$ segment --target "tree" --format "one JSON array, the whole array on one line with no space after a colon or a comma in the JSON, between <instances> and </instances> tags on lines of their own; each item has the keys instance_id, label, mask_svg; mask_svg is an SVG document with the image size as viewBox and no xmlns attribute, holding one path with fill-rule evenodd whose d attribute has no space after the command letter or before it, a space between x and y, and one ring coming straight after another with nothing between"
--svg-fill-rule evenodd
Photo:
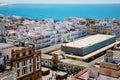
<instances>
[{"instance_id":1,"label":"tree","mask_svg":"<svg viewBox=\"0 0 120 80\"><path fill-rule=\"evenodd\" d=\"M5 65L2 65L1 63L0 68L0 72L3 72L5 69Z\"/></svg>"},{"instance_id":2,"label":"tree","mask_svg":"<svg viewBox=\"0 0 120 80\"><path fill-rule=\"evenodd\" d=\"M59 67L62 71L64 67L63 64L59 64Z\"/></svg>"},{"instance_id":3,"label":"tree","mask_svg":"<svg viewBox=\"0 0 120 80\"><path fill-rule=\"evenodd\" d=\"M80 67L76 66L74 68L74 72L77 73L80 71Z\"/></svg>"}]
</instances>

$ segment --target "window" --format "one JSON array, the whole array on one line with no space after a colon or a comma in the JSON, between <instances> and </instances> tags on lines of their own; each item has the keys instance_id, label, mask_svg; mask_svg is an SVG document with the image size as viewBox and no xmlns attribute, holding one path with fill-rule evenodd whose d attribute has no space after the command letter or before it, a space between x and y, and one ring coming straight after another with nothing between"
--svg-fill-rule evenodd
<instances>
[{"instance_id":1,"label":"window","mask_svg":"<svg viewBox=\"0 0 120 80\"><path fill-rule=\"evenodd\" d=\"M37 69L39 69L39 63L37 63Z\"/></svg>"},{"instance_id":2,"label":"window","mask_svg":"<svg viewBox=\"0 0 120 80\"><path fill-rule=\"evenodd\" d=\"M25 56L26 55L24 51L23 56Z\"/></svg>"},{"instance_id":3,"label":"window","mask_svg":"<svg viewBox=\"0 0 120 80\"><path fill-rule=\"evenodd\" d=\"M24 62L22 62L22 66L24 66Z\"/></svg>"},{"instance_id":4,"label":"window","mask_svg":"<svg viewBox=\"0 0 120 80\"><path fill-rule=\"evenodd\" d=\"M25 74L27 74L28 70L29 69L25 69Z\"/></svg>"},{"instance_id":5,"label":"window","mask_svg":"<svg viewBox=\"0 0 120 80\"><path fill-rule=\"evenodd\" d=\"M16 54L16 58L19 58L19 54Z\"/></svg>"},{"instance_id":6,"label":"window","mask_svg":"<svg viewBox=\"0 0 120 80\"><path fill-rule=\"evenodd\" d=\"M30 65L30 72L32 72L32 67Z\"/></svg>"},{"instance_id":7,"label":"window","mask_svg":"<svg viewBox=\"0 0 120 80\"><path fill-rule=\"evenodd\" d=\"M30 77L30 80L32 80L32 77Z\"/></svg>"},{"instance_id":8,"label":"window","mask_svg":"<svg viewBox=\"0 0 120 80\"><path fill-rule=\"evenodd\" d=\"M8 54L7 56L6 56L8 60L9 58Z\"/></svg>"},{"instance_id":9,"label":"window","mask_svg":"<svg viewBox=\"0 0 120 80\"><path fill-rule=\"evenodd\" d=\"M39 56L37 56L37 61L39 61Z\"/></svg>"},{"instance_id":10,"label":"window","mask_svg":"<svg viewBox=\"0 0 120 80\"><path fill-rule=\"evenodd\" d=\"M70 66L67 67L70 68Z\"/></svg>"},{"instance_id":11,"label":"window","mask_svg":"<svg viewBox=\"0 0 120 80\"><path fill-rule=\"evenodd\" d=\"M30 58L29 62L31 65L32 62Z\"/></svg>"},{"instance_id":12,"label":"window","mask_svg":"<svg viewBox=\"0 0 120 80\"><path fill-rule=\"evenodd\" d=\"M24 61L24 67L26 65L26 61Z\"/></svg>"},{"instance_id":13,"label":"window","mask_svg":"<svg viewBox=\"0 0 120 80\"><path fill-rule=\"evenodd\" d=\"M19 68L19 63L17 63L17 68Z\"/></svg>"},{"instance_id":14,"label":"window","mask_svg":"<svg viewBox=\"0 0 120 80\"><path fill-rule=\"evenodd\" d=\"M24 70L22 70L22 75L24 75Z\"/></svg>"},{"instance_id":15,"label":"window","mask_svg":"<svg viewBox=\"0 0 120 80\"><path fill-rule=\"evenodd\" d=\"M37 76L39 77L39 72Z\"/></svg>"},{"instance_id":16,"label":"window","mask_svg":"<svg viewBox=\"0 0 120 80\"><path fill-rule=\"evenodd\" d=\"M20 72L17 72L17 77L21 76L20 75Z\"/></svg>"},{"instance_id":17,"label":"window","mask_svg":"<svg viewBox=\"0 0 120 80\"><path fill-rule=\"evenodd\" d=\"M0 53L0 58L2 55L2 53Z\"/></svg>"},{"instance_id":18,"label":"window","mask_svg":"<svg viewBox=\"0 0 120 80\"><path fill-rule=\"evenodd\" d=\"M23 70L24 74L26 74L26 70L25 69Z\"/></svg>"},{"instance_id":19,"label":"window","mask_svg":"<svg viewBox=\"0 0 120 80\"><path fill-rule=\"evenodd\" d=\"M13 36L16 36L15 32L14 34L13 32Z\"/></svg>"},{"instance_id":20,"label":"window","mask_svg":"<svg viewBox=\"0 0 120 80\"><path fill-rule=\"evenodd\" d=\"M27 59L25 62L25 65L27 65L28 61L27 63Z\"/></svg>"},{"instance_id":21,"label":"window","mask_svg":"<svg viewBox=\"0 0 120 80\"><path fill-rule=\"evenodd\" d=\"M52 62L50 62L50 65L52 65Z\"/></svg>"},{"instance_id":22,"label":"window","mask_svg":"<svg viewBox=\"0 0 120 80\"><path fill-rule=\"evenodd\" d=\"M23 75L27 73L27 69L23 69L22 72Z\"/></svg>"},{"instance_id":23,"label":"window","mask_svg":"<svg viewBox=\"0 0 120 80\"><path fill-rule=\"evenodd\" d=\"M22 66L25 66L25 61L23 61L22 64Z\"/></svg>"},{"instance_id":24,"label":"window","mask_svg":"<svg viewBox=\"0 0 120 80\"><path fill-rule=\"evenodd\" d=\"M32 51L29 51L29 54L32 54Z\"/></svg>"}]
</instances>

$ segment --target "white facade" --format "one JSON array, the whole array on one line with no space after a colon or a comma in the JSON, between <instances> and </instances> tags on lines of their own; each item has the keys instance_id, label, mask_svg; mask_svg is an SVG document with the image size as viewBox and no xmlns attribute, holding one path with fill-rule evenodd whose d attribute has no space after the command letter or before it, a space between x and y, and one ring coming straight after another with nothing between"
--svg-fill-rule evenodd
<instances>
[{"instance_id":1,"label":"white facade","mask_svg":"<svg viewBox=\"0 0 120 80\"><path fill-rule=\"evenodd\" d=\"M41 60L40 62L40 56L37 56L36 59L36 71L40 70L40 64Z\"/></svg>"},{"instance_id":2,"label":"white facade","mask_svg":"<svg viewBox=\"0 0 120 80\"><path fill-rule=\"evenodd\" d=\"M4 22L0 22L0 35L5 33L5 31Z\"/></svg>"},{"instance_id":3,"label":"white facade","mask_svg":"<svg viewBox=\"0 0 120 80\"><path fill-rule=\"evenodd\" d=\"M4 65L4 57L0 57L0 65Z\"/></svg>"},{"instance_id":4,"label":"white facade","mask_svg":"<svg viewBox=\"0 0 120 80\"><path fill-rule=\"evenodd\" d=\"M80 25L80 20L76 18L73 18L72 21L67 21L67 20L63 22L54 22L54 20L52 19L45 19L44 21L40 21L28 20L27 19L23 20L22 25L19 25L16 31L17 32L15 36L11 34L11 35L8 36L11 38L12 41L14 38L18 38L15 40L18 40L20 42L28 42L30 44L35 44L36 49L40 49L48 46L54 45L60 42L64 42L64 41L77 39L84 36L88 35L89 31L89 28L84 25ZM76 27L79 26L81 27Z\"/></svg>"},{"instance_id":5,"label":"white facade","mask_svg":"<svg viewBox=\"0 0 120 80\"><path fill-rule=\"evenodd\" d=\"M11 51L7 50L4 49L8 48L13 47L13 45L4 43L0 43L0 53L2 53L2 56L5 56L6 60L10 60L11 58Z\"/></svg>"},{"instance_id":6,"label":"white facade","mask_svg":"<svg viewBox=\"0 0 120 80\"><path fill-rule=\"evenodd\" d=\"M5 35L5 30L4 23L0 21L0 43L2 41L3 37L4 33Z\"/></svg>"},{"instance_id":7,"label":"white facade","mask_svg":"<svg viewBox=\"0 0 120 80\"><path fill-rule=\"evenodd\" d=\"M33 68L31 67L31 68L30 70L30 66L32 66L33 66L33 60L32 58L30 62L30 60L26 60L22 62L20 62L17 64L16 65L16 71L19 70L20 70L18 74L17 72L17 78L19 78L29 74L33 72ZM24 71L23 68L26 67L27 67L27 70ZM19 75L19 76L18 77L18 75Z\"/></svg>"}]
</instances>

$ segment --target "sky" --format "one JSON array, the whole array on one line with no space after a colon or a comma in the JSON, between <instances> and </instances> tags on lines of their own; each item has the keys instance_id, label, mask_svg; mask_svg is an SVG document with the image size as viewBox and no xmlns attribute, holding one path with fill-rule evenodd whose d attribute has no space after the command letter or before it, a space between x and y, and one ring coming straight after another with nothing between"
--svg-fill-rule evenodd
<instances>
[{"instance_id":1,"label":"sky","mask_svg":"<svg viewBox=\"0 0 120 80\"><path fill-rule=\"evenodd\" d=\"M95 3L100 4L110 4L115 3L120 4L120 0L0 0L0 3L36 3L49 4L97 4Z\"/></svg>"}]
</instances>

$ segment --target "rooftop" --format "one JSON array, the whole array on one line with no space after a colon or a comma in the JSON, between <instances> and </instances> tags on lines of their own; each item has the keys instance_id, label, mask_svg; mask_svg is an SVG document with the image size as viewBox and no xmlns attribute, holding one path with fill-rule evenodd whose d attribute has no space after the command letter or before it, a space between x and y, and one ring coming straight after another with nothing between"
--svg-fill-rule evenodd
<instances>
[{"instance_id":1,"label":"rooftop","mask_svg":"<svg viewBox=\"0 0 120 80\"><path fill-rule=\"evenodd\" d=\"M120 65L120 54L119 53L120 51L112 51L113 52L113 58L112 58L112 62L109 63L113 63L114 64ZM104 62L106 62L105 60ZM109 61L108 62L109 62Z\"/></svg>"},{"instance_id":2,"label":"rooftop","mask_svg":"<svg viewBox=\"0 0 120 80\"><path fill-rule=\"evenodd\" d=\"M0 43L0 49L3 49L13 47L13 45L5 43Z\"/></svg>"},{"instance_id":3,"label":"rooftop","mask_svg":"<svg viewBox=\"0 0 120 80\"><path fill-rule=\"evenodd\" d=\"M114 37L114 36L109 35L97 34L95 35L86 37L72 42L65 44L65 46L73 47L80 48L84 48L95 44L103 41Z\"/></svg>"},{"instance_id":4,"label":"rooftop","mask_svg":"<svg viewBox=\"0 0 120 80\"><path fill-rule=\"evenodd\" d=\"M67 74L66 72L62 72L60 71L55 74L57 75L59 75L63 76Z\"/></svg>"},{"instance_id":5,"label":"rooftop","mask_svg":"<svg viewBox=\"0 0 120 80\"><path fill-rule=\"evenodd\" d=\"M114 43L104 47L89 54L82 57L80 56L78 56L66 54L66 56L70 58L74 58L80 60L86 60L92 57L93 56L97 55L106 50L107 50L112 47L116 44L120 43L120 41L118 41ZM115 54L114 52L114 56L118 57L119 55L120 54ZM118 55L118 56L115 56L117 55ZM97 62L96 60L95 62ZM99 59L99 58L98 57L98 59ZM98 61L99 63L99 60Z\"/></svg>"},{"instance_id":6,"label":"rooftop","mask_svg":"<svg viewBox=\"0 0 120 80\"><path fill-rule=\"evenodd\" d=\"M14 46L9 48L3 49L8 51L15 50L13 51L19 50L21 50L26 47L18 47Z\"/></svg>"},{"instance_id":7,"label":"rooftop","mask_svg":"<svg viewBox=\"0 0 120 80\"><path fill-rule=\"evenodd\" d=\"M81 61L69 59L63 59L59 61L67 64L69 64L76 65L86 67L88 67L88 63Z\"/></svg>"},{"instance_id":8,"label":"rooftop","mask_svg":"<svg viewBox=\"0 0 120 80\"><path fill-rule=\"evenodd\" d=\"M84 70L80 72L74 76L75 79L73 80L88 80L89 73L87 69Z\"/></svg>"},{"instance_id":9,"label":"rooftop","mask_svg":"<svg viewBox=\"0 0 120 80\"><path fill-rule=\"evenodd\" d=\"M115 63L120 65L120 58L113 58L114 63Z\"/></svg>"},{"instance_id":10,"label":"rooftop","mask_svg":"<svg viewBox=\"0 0 120 80\"><path fill-rule=\"evenodd\" d=\"M50 55L45 54L41 54L42 59L52 59L52 56Z\"/></svg>"},{"instance_id":11,"label":"rooftop","mask_svg":"<svg viewBox=\"0 0 120 80\"><path fill-rule=\"evenodd\" d=\"M4 72L0 73L0 80L15 80L16 78L16 73L14 68L11 70L5 70Z\"/></svg>"},{"instance_id":12,"label":"rooftop","mask_svg":"<svg viewBox=\"0 0 120 80\"><path fill-rule=\"evenodd\" d=\"M51 69L44 67L42 67L42 71L49 71Z\"/></svg>"}]
</instances>

